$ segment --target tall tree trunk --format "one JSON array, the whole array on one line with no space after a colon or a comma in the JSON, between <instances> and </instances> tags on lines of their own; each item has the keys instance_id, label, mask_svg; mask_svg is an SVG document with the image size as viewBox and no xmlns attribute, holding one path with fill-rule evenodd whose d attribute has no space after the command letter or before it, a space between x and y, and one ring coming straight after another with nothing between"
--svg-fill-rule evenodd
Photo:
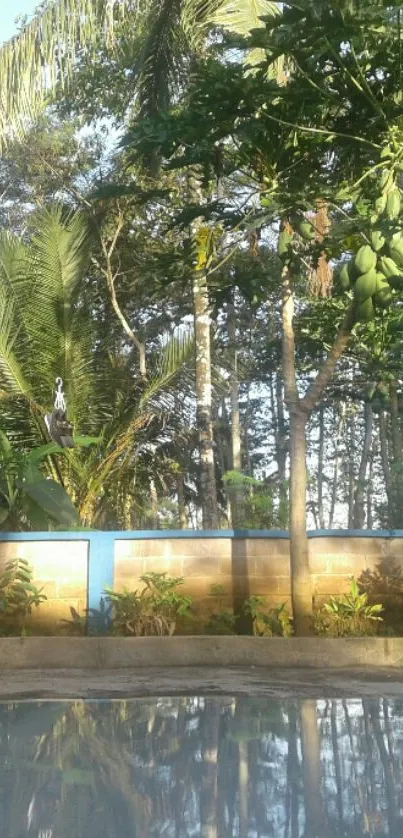
<instances>
[{"instance_id":1,"label":"tall tree trunk","mask_svg":"<svg viewBox=\"0 0 403 838\"><path fill-rule=\"evenodd\" d=\"M184 483L184 476L181 472L177 477L178 508L179 516L180 529L184 530L187 529L187 519L185 502Z\"/></svg>"},{"instance_id":2,"label":"tall tree trunk","mask_svg":"<svg viewBox=\"0 0 403 838\"><path fill-rule=\"evenodd\" d=\"M156 487L154 479L150 478L149 482L150 492L151 515L152 525L152 529L156 530L159 528L158 511L158 496Z\"/></svg>"},{"instance_id":3,"label":"tall tree trunk","mask_svg":"<svg viewBox=\"0 0 403 838\"><path fill-rule=\"evenodd\" d=\"M388 427L387 418L385 412L381 411L379 415L379 435L381 460L384 483L388 505L388 525L393 529L394 511L394 495L390 469L388 437Z\"/></svg>"},{"instance_id":4,"label":"tall tree trunk","mask_svg":"<svg viewBox=\"0 0 403 838\"><path fill-rule=\"evenodd\" d=\"M249 783L249 766L248 741L240 741L238 745L238 758L239 802L239 838L248 838L248 805Z\"/></svg>"},{"instance_id":5,"label":"tall tree trunk","mask_svg":"<svg viewBox=\"0 0 403 838\"><path fill-rule=\"evenodd\" d=\"M231 438L232 470L241 474L242 470L241 435L241 430L239 400L238 359L236 328L236 319L234 302L227 303L227 328L231 360L230 377L231 419ZM235 484L231 491L230 499L231 501L231 512L232 526L237 528L242 520L242 504L243 494L242 487L235 479Z\"/></svg>"},{"instance_id":6,"label":"tall tree trunk","mask_svg":"<svg viewBox=\"0 0 403 838\"><path fill-rule=\"evenodd\" d=\"M283 304L282 309L283 331L283 373L286 401L290 416L290 549L291 591L295 634L303 635L312 633L312 585L309 564L306 505L307 497L306 436L307 415L301 412L296 380L295 357L295 341L293 324L294 308L294 301L290 274L288 268L283 272Z\"/></svg>"},{"instance_id":7,"label":"tall tree trunk","mask_svg":"<svg viewBox=\"0 0 403 838\"><path fill-rule=\"evenodd\" d=\"M213 425L212 412L211 348L211 312L206 269L199 264L193 268L192 286L195 330L195 342L196 412L196 417L199 436L201 480L201 500L203 529L219 529L215 467ZM192 203L201 203L202 197L200 184L196 175L193 171L188 176L188 185L189 197ZM196 243L201 224L196 220L192 227L192 236Z\"/></svg>"},{"instance_id":8,"label":"tall tree trunk","mask_svg":"<svg viewBox=\"0 0 403 838\"><path fill-rule=\"evenodd\" d=\"M367 521L367 529L372 531L373 527L373 469L374 453L372 448L371 450L369 460L369 465L367 487L366 507Z\"/></svg>"},{"instance_id":9,"label":"tall tree trunk","mask_svg":"<svg viewBox=\"0 0 403 838\"><path fill-rule=\"evenodd\" d=\"M403 450L402 437L400 425L397 384L396 380L390 383L390 405L392 446L393 454L393 469L391 470L393 491L393 517L392 524L393 528L400 528L403 521Z\"/></svg>"},{"instance_id":10,"label":"tall tree trunk","mask_svg":"<svg viewBox=\"0 0 403 838\"><path fill-rule=\"evenodd\" d=\"M354 499L354 509L353 528L358 530L363 529L365 521L365 497L367 470L371 451L373 427L373 414L372 407L370 402L365 402L364 409L364 438Z\"/></svg>"},{"instance_id":11,"label":"tall tree trunk","mask_svg":"<svg viewBox=\"0 0 403 838\"><path fill-rule=\"evenodd\" d=\"M319 526L322 531L325 527L323 497L324 475L324 456L325 434L324 411L323 404L319 411L319 440L318 463L318 477L317 481L318 487L318 512Z\"/></svg>"},{"instance_id":12,"label":"tall tree trunk","mask_svg":"<svg viewBox=\"0 0 403 838\"><path fill-rule=\"evenodd\" d=\"M354 467L355 461L355 426L354 417L350 417L349 440L348 453L349 451L348 468L348 528L353 530L354 522L354 499L355 477L355 471Z\"/></svg>"},{"instance_id":13,"label":"tall tree trunk","mask_svg":"<svg viewBox=\"0 0 403 838\"><path fill-rule=\"evenodd\" d=\"M339 480L340 450L340 443L342 432L344 426L345 412L345 404L343 403L339 409L339 413L336 436L334 446L334 458L333 471L332 486L329 516L328 528L332 529L334 518L336 505Z\"/></svg>"},{"instance_id":14,"label":"tall tree trunk","mask_svg":"<svg viewBox=\"0 0 403 838\"><path fill-rule=\"evenodd\" d=\"M354 306L350 306L346 313L333 345L329 353L303 398L299 397L297 385L295 361L295 339L293 323L294 311L294 299L291 274L289 268L285 267L282 274L282 358L285 398L290 416L290 539L291 585L294 625L297 635L311 634L313 630L312 621L312 585L309 564L306 503L307 499L306 434L307 421L313 410L319 403L340 358L348 345L355 318Z\"/></svg>"}]
</instances>

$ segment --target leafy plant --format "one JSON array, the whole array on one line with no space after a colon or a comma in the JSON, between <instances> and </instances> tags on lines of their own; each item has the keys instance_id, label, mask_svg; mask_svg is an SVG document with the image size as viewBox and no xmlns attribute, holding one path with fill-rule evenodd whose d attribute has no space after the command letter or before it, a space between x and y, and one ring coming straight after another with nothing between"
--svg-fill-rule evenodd
<instances>
[{"instance_id":1,"label":"leafy plant","mask_svg":"<svg viewBox=\"0 0 403 838\"><path fill-rule=\"evenodd\" d=\"M371 635L376 633L383 619L380 615L383 610L382 603L370 604L368 594L361 591L358 582L352 577L350 583L350 592L339 597L333 597L319 609L315 613L315 631L319 634L329 634L337 636L354 636Z\"/></svg>"},{"instance_id":2,"label":"leafy plant","mask_svg":"<svg viewBox=\"0 0 403 838\"><path fill-rule=\"evenodd\" d=\"M40 606L47 598L42 589L37 588L33 583L33 571L26 559L16 558L9 561L0 577L0 629L3 634L21 636L25 634L27 617L32 613L32 609Z\"/></svg>"},{"instance_id":3,"label":"leafy plant","mask_svg":"<svg viewBox=\"0 0 403 838\"><path fill-rule=\"evenodd\" d=\"M70 606L71 620L62 620L62 624L64 624L70 634L77 636L88 634L89 636L110 635L113 630L112 605L106 603L105 599L101 597L99 609L92 608L84 610L84 615L80 614L74 607Z\"/></svg>"},{"instance_id":4,"label":"leafy plant","mask_svg":"<svg viewBox=\"0 0 403 838\"><path fill-rule=\"evenodd\" d=\"M292 619L284 603L275 608L269 608L265 597L255 595L245 601L244 606L244 612L252 618L254 636L271 636L290 637L292 634Z\"/></svg>"},{"instance_id":5,"label":"leafy plant","mask_svg":"<svg viewBox=\"0 0 403 838\"><path fill-rule=\"evenodd\" d=\"M207 633L213 635L230 635L236 633L236 618L231 610L223 607L223 600L227 593L225 587L219 584L211 586L210 592L212 597L216 598L216 609L211 615L207 624L206 629Z\"/></svg>"},{"instance_id":6,"label":"leafy plant","mask_svg":"<svg viewBox=\"0 0 403 838\"><path fill-rule=\"evenodd\" d=\"M119 593L108 587L104 590L108 600L113 606L113 628L115 634L127 636L164 635L172 635L176 627L177 618L188 614L192 602L191 597L178 593L177 588L184 580L180 577L170 577L165 573L156 573L152 572L139 577L145 585L142 591L124 589Z\"/></svg>"}]
</instances>

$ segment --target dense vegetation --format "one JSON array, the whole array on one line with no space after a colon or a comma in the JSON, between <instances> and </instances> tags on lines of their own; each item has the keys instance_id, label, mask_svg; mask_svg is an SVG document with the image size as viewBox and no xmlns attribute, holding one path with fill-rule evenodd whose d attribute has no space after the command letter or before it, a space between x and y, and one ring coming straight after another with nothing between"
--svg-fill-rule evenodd
<instances>
[{"instance_id":1,"label":"dense vegetation","mask_svg":"<svg viewBox=\"0 0 403 838\"><path fill-rule=\"evenodd\" d=\"M401 201L403 142L401 10L397 1L343 0L289 4L186 0L115 4L105 20L103 3L61 1L43 7L14 43L0 49L0 62L7 90L0 107L2 127L0 273L0 403L3 527L38 528L44 525L35 496L22 497L21 459L47 442L43 416L52 406L55 377L62 376L78 446L73 452L47 451L37 459L42 474L64 487L79 513L75 525L114 527L290 528L294 607L299 630L311 608L306 527L393 528L403 527L402 346L403 243ZM47 502L41 506L51 526L63 525ZM24 77L36 81L30 102L25 94Z\"/></svg>"}]
</instances>

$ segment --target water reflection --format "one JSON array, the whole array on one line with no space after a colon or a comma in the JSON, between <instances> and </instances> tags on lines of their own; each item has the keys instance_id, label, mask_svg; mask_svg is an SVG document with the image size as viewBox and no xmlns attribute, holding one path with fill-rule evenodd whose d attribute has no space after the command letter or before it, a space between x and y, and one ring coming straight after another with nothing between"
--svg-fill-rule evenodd
<instances>
[{"instance_id":1,"label":"water reflection","mask_svg":"<svg viewBox=\"0 0 403 838\"><path fill-rule=\"evenodd\" d=\"M403 838L403 703L391 700L274 702L263 699L186 698L108 702L14 703L0 705L0 817L2 838L191 838L231 838Z\"/></svg>"}]
</instances>

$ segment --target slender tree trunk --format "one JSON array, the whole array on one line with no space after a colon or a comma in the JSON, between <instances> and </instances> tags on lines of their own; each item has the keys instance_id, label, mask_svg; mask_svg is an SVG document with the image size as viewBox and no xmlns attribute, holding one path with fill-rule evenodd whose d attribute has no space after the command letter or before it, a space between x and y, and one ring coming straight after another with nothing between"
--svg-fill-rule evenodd
<instances>
[{"instance_id":1,"label":"slender tree trunk","mask_svg":"<svg viewBox=\"0 0 403 838\"><path fill-rule=\"evenodd\" d=\"M386 414L383 410L379 416L379 435L381 459L382 469L386 494L388 503L388 523L390 527L393 527L394 515L394 495L390 470L389 450L388 439L388 426Z\"/></svg>"},{"instance_id":2,"label":"slender tree trunk","mask_svg":"<svg viewBox=\"0 0 403 838\"><path fill-rule=\"evenodd\" d=\"M354 522L354 498L355 476L354 464L355 462L355 428L354 417L350 417L350 423L349 444L348 449L349 453L348 472L348 528L353 530Z\"/></svg>"},{"instance_id":3,"label":"slender tree trunk","mask_svg":"<svg viewBox=\"0 0 403 838\"><path fill-rule=\"evenodd\" d=\"M373 527L373 510L372 506L373 496L373 463L374 457L373 450L371 450L369 461L369 468L367 486L366 509L367 507L367 529L372 531Z\"/></svg>"},{"instance_id":4,"label":"slender tree trunk","mask_svg":"<svg viewBox=\"0 0 403 838\"><path fill-rule=\"evenodd\" d=\"M178 507L180 528L183 530L187 529L187 519L185 502L184 483L184 474L180 473L177 478Z\"/></svg>"},{"instance_id":5,"label":"slender tree trunk","mask_svg":"<svg viewBox=\"0 0 403 838\"><path fill-rule=\"evenodd\" d=\"M340 832L342 832L343 828L344 813L343 804L343 793L342 784L341 765L338 734L337 729L337 705L335 701L332 701L331 706L331 734L336 787L337 793L337 807Z\"/></svg>"},{"instance_id":6,"label":"slender tree trunk","mask_svg":"<svg viewBox=\"0 0 403 838\"><path fill-rule=\"evenodd\" d=\"M231 412L231 438L232 470L241 474L242 470L241 431L239 400L238 359L236 327L236 321L235 308L233 302L227 303L227 329L229 342L231 363L230 380ZM232 526L237 528L242 520L242 505L243 493L242 488L235 480L235 485L231 491L231 512Z\"/></svg>"},{"instance_id":7,"label":"slender tree trunk","mask_svg":"<svg viewBox=\"0 0 403 838\"><path fill-rule=\"evenodd\" d=\"M353 528L359 530L364 528L365 518L365 497L367 470L369 461L372 443L373 423L373 412L370 402L365 402L364 409L364 438L354 498L354 507Z\"/></svg>"},{"instance_id":8,"label":"slender tree trunk","mask_svg":"<svg viewBox=\"0 0 403 838\"><path fill-rule=\"evenodd\" d=\"M323 404L319 411L319 441L318 464L318 510L319 526L322 531L325 527L324 514L323 497L324 475L324 457L325 435L324 410Z\"/></svg>"},{"instance_id":9,"label":"slender tree trunk","mask_svg":"<svg viewBox=\"0 0 403 838\"><path fill-rule=\"evenodd\" d=\"M156 530L159 528L158 513L158 496L156 487L154 479L150 478L149 482L150 492L151 511L152 525L152 529Z\"/></svg>"},{"instance_id":10,"label":"slender tree trunk","mask_svg":"<svg viewBox=\"0 0 403 838\"><path fill-rule=\"evenodd\" d=\"M309 564L306 505L307 497L306 440L306 429L307 415L302 412L299 406L300 402L297 389L295 362L295 342L293 325L294 303L290 274L287 268L283 274L283 304L282 308L283 330L283 374L286 400L290 415L290 547L291 591L295 634L303 635L312 633L312 585Z\"/></svg>"},{"instance_id":11,"label":"slender tree trunk","mask_svg":"<svg viewBox=\"0 0 403 838\"><path fill-rule=\"evenodd\" d=\"M201 497L203 529L218 529L218 511L215 469L213 424L212 417L211 344L211 313L206 270L198 266L193 269L192 287L195 331L196 367L196 401L197 423L199 438L201 478ZM193 203L201 203L202 196L199 182L195 174L191 173L188 177L189 196ZM196 241L200 225L197 219L193 225L192 234Z\"/></svg>"},{"instance_id":12,"label":"slender tree trunk","mask_svg":"<svg viewBox=\"0 0 403 838\"><path fill-rule=\"evenodd\" d=\"M334 450L334 458L333 473L331 497L329 516L328 528L331 529L333 525L336 505L339 479L340 451L340 443L342 431L344 425L345 411L345 403L340 406Z\"/></svg>"},{"instance_id":13,"label":"slender tree trunk","mask_svg":"<svg viewBox=\"0 0 403 838\"><path fill-rule=\"evenodd\" d=\"M395 529L402 525L403 515L403 451L402 437L400 424L397 385L396 381L390 383L390 403L391 425L392 444L393 456L392 482L393 490L393 518L392 525Z\"/></svg>"},{"instance_id":14,"label":"slender tree trunk","mask_svg":"<svg viewBox=\"0 0 403 838\"><path fill-rule=\"evenodd\" d=\"M303 398L299 398L296 378L295 355L295 339L293 323L294 311L294 300L292 282L289 268L285 267L282 274L282 360L285 397L290 416L290 539L291 585L294 625L297 635L311 634L313 630L312 621L312 584L309 566L306 505L307 499L306 434L307 421L313 410L320 402L326 387L339 361L349 342L354 321L354 306L348 309L330 352Z\"/></svg>"}]
</instances>

